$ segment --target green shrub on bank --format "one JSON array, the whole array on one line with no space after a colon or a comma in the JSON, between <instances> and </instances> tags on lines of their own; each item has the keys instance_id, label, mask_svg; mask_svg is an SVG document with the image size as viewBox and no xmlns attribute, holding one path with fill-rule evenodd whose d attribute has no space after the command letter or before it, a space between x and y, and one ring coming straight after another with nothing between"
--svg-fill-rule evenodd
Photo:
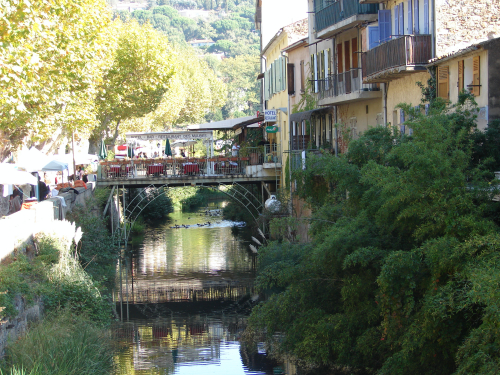
<instances>
[{"instance_id":1,"label":"green shrub on bank","mask_svg":"<svg viewBox=\"0 0 500 375\"><path fill-rule=\"evenodd\" d=\"M188 186L190 187L186 187L170 189L168 193L174 205L179 206L183 210L189 210L197 206L206 205L208 198L221 197L226 196L221 192L208 189L204 188L194 187Z\"/></svg>"},{"instance_id":2,"label":"green shrub on bank","mask_svg":"<svg viewBox=\"0 0 500 375\"><path fill-rule=\"evenodd\" d=\"M6 369L0 374L21 375L52 375L56 374L65 375L77 374L82 375L86 374L90 375L109 374L113 366L113 351L111 339L108 334L98 327L90 320L82 315L75 316L71 310L58 310L47 317L42 321L31 327L27 334L8 347Z\"/></svg>"},{"instance_id":3,"label":"green shrub on bank","mask_svg":"<svg viewBox=\"0 0 500 375\"><path fill-rule=\"evenodd\" d=\"M144 189L130 189L130 202L134 201L133 205L134 207L132 216L134 216L138 213L145 221L156 221L165 219L169 213L173 212L173 206L171 198L168 195L164 188L157 189L155 188L148 188Z\"/></svg>"},{"instance_id":4,"label":"green shrub on bank","mask_svg":"<svg viewBox=\"0 0 500 375\"><path fill-rule=\"evenodd\" d=\"M116 262L119 256L119 249L107 228L105 220L100 217L95 215L89 207L100 207L102 199L94 197L87 202L86 207L78 205L67 216L69 220L74 221L83 232L82 239L77 248L80 263L87 273L91 275L94 280L100 283L108 286L114 279Z\"/></svg>"}]
</instances>

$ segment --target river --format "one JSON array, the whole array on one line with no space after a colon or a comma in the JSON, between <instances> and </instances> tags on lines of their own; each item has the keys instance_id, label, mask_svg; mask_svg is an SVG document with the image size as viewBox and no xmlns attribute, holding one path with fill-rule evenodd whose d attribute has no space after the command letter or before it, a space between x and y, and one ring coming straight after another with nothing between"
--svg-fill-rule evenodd
<instances>
[{"instance_id":1,"label":"river","mask_svg":"<svg viewBox=\"0 0 500 375\"><path fill-rule=\"evenodd\" d=\"M241 374L264 375L279 373L279 368L267 358L263 349L251 355L242 349L239 340L244 330L251 307L250 300L254 297L252 284L255 276L255 260L246 241L231 228L236 224L214 216L206 216L205 208L194 212L177 212L171 213L169 223L155 227L148 227L142 239L133 248L131 254L123 264L114 295L116 302L122 296L124 304L117 303L117 312L123 316L124 323L118 323L113 330L119 349L115 358L118 374L152 374L237 375ZM217 210L224 202L211 203L210 210ZM209 221L210 225L198 226ZM182 228L171 228L177 225Z\"/></svg>"}]
</instances>

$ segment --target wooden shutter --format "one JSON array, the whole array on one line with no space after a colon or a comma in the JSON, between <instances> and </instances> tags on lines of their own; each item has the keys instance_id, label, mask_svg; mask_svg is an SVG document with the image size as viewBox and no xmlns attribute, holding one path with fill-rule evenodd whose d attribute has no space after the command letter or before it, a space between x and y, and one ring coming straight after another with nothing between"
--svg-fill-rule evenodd
<instances>
[{"instance_id":1,"label":"wooden shutter","mask_svg":"<svg viewBox=\"0 0 500 375\"><path fill-rule=\"evenodd\" d=\"M414 16L413 14L414 20L414 32L415 34L419 34L420 33L419 16L419 4L420 0L414 0Z\"/></svg>"},{"instance_id":2,"label":"wooden shutter","mask_svg":"<svg viewBox=\"0 0 500 375\"><path fill-rule=\"evenodd\" d=\"M340 43L341 44L337 44L337 58L338 70L338 74L343 73L344 69L343 68L343 57L342 48L342 44Z\"/></svg>"},{"instance_id":3,"label":"wooden shutter","mask_svg":"<svg viewBox=\"0 0 500 375\"><path fill-rule=\"evenodd\" d=\"M368 26L369 38L369 48L370 50L373 49L379 45L379 38L380 40L379 31L379 27Z\"/></svg>"},{"instance_id":4,"label":"wooden shutter","mask_svg":"<svg viewBox=\"0 0 500 375\"><path fill-rule=\"evenodd\" d=\"M295 93L295 69L294 64L289 64L291 63L287 64L287 81L288 91L288 95L294 95Z\"/></svg>"},{"instance_id":5,"label":"wooden shutter","mask_svg":"<svg viewBox=\"0 0 500 375\"><path fill-rule=\"evenodd\" d=\"M344 44L344 55L345 67L345 71L347 72L351 69L351 65L350 60L351 59L350 52L350 43L349 41L345 41Z\"/></svg>"},{"instance_id":6,"label":"wooden shutter","mask_svg":"<svg viewBox=\"0 0 500 375\"><path fill-rule=\"evenodd\" d=\"M429 17L429 0L424 0L424 34L430 34Z\"/></svg>"},{"instance_id":7,"label":"wooden shutter","mask_svg":"<svg viewBox=\"0 0 500 375\"><path fill-rule=\"evenodd\" d=\"M444 99L449 100L449 67L447 66L440 67L442 66L438 67L438 97L440 97Z\"/></svg>"},{"instance_id":8,"label":"wooden shutter","mask_svg":"<svg viewBox=\"0 0 500 375\"><path fill-rule=\"evenodd\" d=\"M399 8L399 35L405 35L405 31L404 26L405 25L404 18L404 3L400 3Z\"/></svg>"},{"instance_id":9,"label":"wooden shutter","mask_svg":"<svg viewBox=\"0 0 500 375\"><path fill-rule=\"evenodd\" d=\"M474 96L479 96L480 94L480 56L475 56L473 59L473 83L472 92Z\"/></svg>"},{"instance_id":10,"label":"wooden shutter","mask_svg":"<svg viewBox=\"0 0 500 375\"><path fill-rule=\"evenodd\" d=\"M464 60L460 60L459 62L458 60L458 90L460 94L464 89Z\"/></svg>"},{"instance_id":11,"label":"wooden shutter","mask_svg":"<svg viewBox=\"0 0 500 375\"><path fill-rule=\"evenodd\" d=\"M315 93L318 93L319 89L318 74L318 55L316 54L314 54L314 83Z\"/></svg>"},{"instance_id":12,"label":"wooden shutter","mask_svg":"<svg viewBox=\"0 0 500 375\"><path fill-rule=\"evenodd\" d=\"M352 46L352 67L353 69L357 69L359 65L358 64L358 40L357 38L353 38L351 42Z\"/></svg>"},{"instance_id":13,"label":"wooden shutter","mask_svg":"<svg viewBox=\"0 0 500 375\"><path fill-rule=\"evenodd\" d=\"M325 51L323 50L320 55L321 57L320 62L321 60L321 66L320 64L321 70L321 77L320 79L324 80L325 78Z\"/></svg>"},{"instance_id":14,"label":"wooden shutter","mask_svg":"<svg viewBox=\"0 0 500 375\"><path fill-rule=\"evenodd\" d=\"M305 90L305 63L303 59L300 63L300 88L301 92L304 92Z\"/></svg>"},{"instance_id":15,"label":"wooden shutter","mask_svg":"<svg viewBox=\"0 0 500 375\"><path fill-rule=\"evenodd\" d=\"M392 27L391 23L392 19L391 14L391 10L379 10L379 38L381 42L384 42L390 40L392 32ZM372 43L371 39L370 41L370 45Z\"/></svg>"},{"instance_id":16,"label":"wooden shutter","mask_svg":"<svg viewBox=\"0 0 500 375\"><path fill-rule=\"evenodd\" d=\"M314 54L311 54L310 59L310 72L311 78L310 78L314 85Z\"/></svg>"},{"instance_id":17,"label":"wooden shutter","mask_svg":"<svg viewBox=\"0 0 500 375\"><path fill-rule=\"evenodd\" d=\"M413 5L412 0L408 0L408 34L413 34ZM417 2L418 2L418 0L414 0Z\"/></svg>"},{"instance_id":18,"label":"wooden shutter","mask_svg":"<svg viewBox=\"0 0 500 375\"><path fill-rule=\"evenodd\" d=\"M394 9L395 15L395 34L397 38L400 34L399 25L400 27L399 16L399 5L396 5Z\"/></svg>"}]
</instances>

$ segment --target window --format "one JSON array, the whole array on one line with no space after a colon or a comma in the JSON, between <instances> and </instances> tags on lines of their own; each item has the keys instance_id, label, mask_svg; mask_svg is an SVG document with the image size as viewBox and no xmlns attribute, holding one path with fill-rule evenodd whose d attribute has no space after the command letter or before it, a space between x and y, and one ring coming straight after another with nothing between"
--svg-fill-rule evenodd
<instances>
[{"instance_id":1,"label":"window","mask_svg":"<svg viewBox=\"0 0 500 375\"><path fill-rule=\"evenodd\" d=\"M449 67L447 66L442 66L444 67L439 66L437 74L438 74L438 97L440 97L444 99L449 100Z\"/></svg>"},{"instance_id":2,"label":"window","mask_svg":"<svg viewBox=\"0 0 500 375\"><path fill-rule=\"evenodd\" d=\"M419 12L420 12L419 6L420 0L414 0L414 16L413 14L414 20L414 32L415 34L419 34L420 30L420 26L419 24L420 20L420 16Z\"/></svg>"},{"instance_id":3,"label":"window","mask_svg":"<svg viewBox=\"0 0 500 375\"><path fill-rule=\"evenodd\" d=\"M295 95L295 68L294 64L289 64L291 63L287 64L287 76L288 80L287 84L288 88L288 95Z\"/></svg>"},{"instance_id":4,"label":"window","mask_svg":"<svg viewBox=\"0 0 500 375\"><path fill-rule=\"evenodd\" d=\"M357 69L358 67L358 40L357 38L353 38L351 42L352 46L352 50L351 48L352 54L352 67L353 69Z\"/></svg>"}]
</instances>

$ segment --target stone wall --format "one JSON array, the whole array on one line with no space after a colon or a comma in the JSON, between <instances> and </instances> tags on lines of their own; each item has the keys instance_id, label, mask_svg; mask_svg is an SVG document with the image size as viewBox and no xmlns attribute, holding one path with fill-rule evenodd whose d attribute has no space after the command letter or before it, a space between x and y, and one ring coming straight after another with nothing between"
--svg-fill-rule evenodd
<instances>
[{"instance_id":1,"label":"stone wall","mask_svg":"<svg viewBox=\"0 0 500 375\"><path fill-rule=\"evenodd\" d=\"M437 38L436 43L437 47L436 54L438 58L450 54L473 44L500 36L500 2L497 0L436 0L436 18Z\"/></svg>"},{"instance_id":2,"label":"stone wall","mask_svg":"<svg viewBox=\"0 0 500 375\"><path fill-rule=\"evenodd\" d=\"M0 322L0 359L5 355L5 349L9 342L14 342L16 339L24 334L28 328L28 325L32 322L38 321L42 318L43 310L43 306L42 302L38 300L31 306L27 307L23 298L19 296L15 300L15 307L18 313L15 317Z\"/></svg>"}]
</instances>

